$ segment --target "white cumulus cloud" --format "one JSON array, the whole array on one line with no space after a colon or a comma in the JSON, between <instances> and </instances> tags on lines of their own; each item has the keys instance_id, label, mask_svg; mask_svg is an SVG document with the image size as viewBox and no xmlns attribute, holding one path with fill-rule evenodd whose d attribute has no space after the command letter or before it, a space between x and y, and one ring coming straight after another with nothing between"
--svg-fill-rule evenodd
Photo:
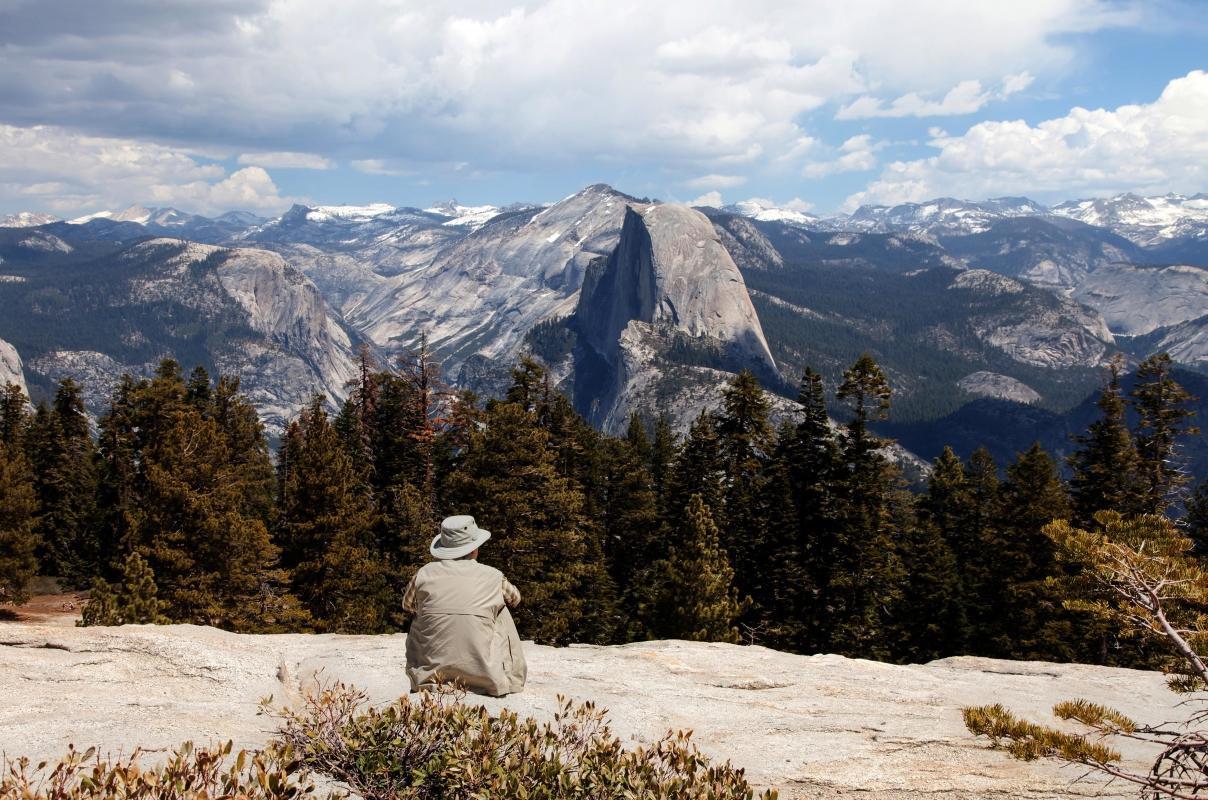
<instances>
[{"instance_id":1,"label":"white cumulus cloud","mask_svg":"<svg viewBox=\"0 0 1208 800\"><path fill-rule=\"evenodd\" d=\"M336 166L332 160L313 153L291 152L262 152L260 153L244 153L239 155L237 160L240 165L256 166L273 169L291 169L330 170Z\"/></svg>"},{"instance_id":2,"label":"white cumulus cloud","mask_svg":"<svg viewBox=\"0 0 1208 800\"><path fill-rule=\"evenodd\" d=\"M319 168L330 160L349 161L362 172L468 161L483 171L557 170L567 165L628 163L657 168L677 182L710 173L750 172L810 148L803 115L830 105L875 114L961 113L995 94L1003 75L1052 74L1072 60L1075 44L1070 36L1134 22L1141 12L1113 0L1014 0L1010 3L955 3L950 0L852 0L843 4L746 0L583 3L579 0L536 0L522 4L417 0L346 0L334 14L331 4L312 0L230 0L187 4L132 0L100 6L93 0L46 0L5 5L4 48L0 48L0 122L26 127L47 122L93 135L253 154L241 164L266 168ZM926 59L903 42L926 42ZM1002 89L1016 91L1023 78L1012 78Z\"/></svg>"},{"instance_id":3,"label":"white cumulus cloud","mask_svg":"<svg viewBox=\"0 0 1208 800\"><path fill-rule=\"evenodd\" d=\"M1208 72L1198 70L1169 82L1159 97L1152 103L1093 110L1076 107L1064 116L1032 125L1022 120L980 122L962 134L937 136L929 144L938 151L931 157L888 164L875 182L847 199L846 208L866 203L895 203L927 199L938 196L981 197L1020 193L1051 194L1064 197L1075 193L1104 194L1133 190L1142 192L1201 191L1208 183Z\"/></svg>"},{"instance_id":4,"label":"white cumulus cloud","mask_svg":"<svg viewBox=\"0 0 1208 800\"><path fill-rule=\"evenodd\" d=\"M747 178L741 175L710 174L684 181L686 188L698 190L705 189L721 189L737 187L745 183Z\"/></svg>"},{"instance_id":5,"label":"white cumulus cloud","mask_svg":"<svg viewBox=\"0 0 1208 800\"><path fill-rule=\"evenodd\" d=\"M861 171L867 171L876 167L878 162L876 152L884 148L887 143L874 141L870 134L861 134L848 138L838 149L838 154L830 160L808 162L801 171L804 177L819 178L838 173Z\"/></svg>"},{"instance_id":6,"label":"white cumulus cloud","mask_svg":"<svg viewBox=\"0 0 1208 800\"><path fill-rule=\"evenodd\" d=\"M689 201L688 205L720 208L723 204L723 198L719 191L710 191L694 199Z\"/></svg>"},{"instance_id":7,"label":"white cumulus cloud","mask_svg":"<svg viewBox=\"0 0 1208 800\"><path fill-rule=\"evenodd\" d=\"M221 165L203 162L197 153L125 138L86 136L52 126L23 127L0 124L0 195L10 192L38 205L65 214L117 208L133 202L179 206L182 210L206 213L236 209L278 211L291 201L281 196L269 174L259 166L244 167L228 175Z\"/></svg>"}]
</instances>

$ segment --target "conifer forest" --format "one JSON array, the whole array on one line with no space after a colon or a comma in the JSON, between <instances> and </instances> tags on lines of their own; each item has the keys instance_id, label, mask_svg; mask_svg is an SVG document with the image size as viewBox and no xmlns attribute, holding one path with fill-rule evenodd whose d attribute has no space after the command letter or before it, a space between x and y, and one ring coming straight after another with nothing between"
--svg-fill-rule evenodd
<instances>
[{"instance_id":1,"label":"conifer forest","mask_svg":"<svg viewBox=\"0 0 1208 800\"><path fill-rule=\"evenodd\" d=\"M64 586L92 591L82 624L185 622L241 631L374 633L406 630L401 597L445 515L468 513L493 534L481 557L504 572L525 596L515 616L522 636L544 644L613 643L660 638L759 644L799 653L824 652L899 662L919 662L956 654L1139 666L1153 665L1154 654L1079 609L1079 575L1057 558L1043 528L1056 520L1091 531L1113 512L1130 517L1166 515L1208 553L1208 489L1182 467L1180 442L1195 431L1188 394L1173 377L1165 354L1141 363L1133 390L1121 390L1118 364L1107 371L1098 399L1099 416L1075 441L1072 457L1058 461L1038 444L999 464L983 448L965 461L946 449L919 485L908 485L889 442L874 432L893 410L889 382L871 356L860 356L833 386L807 367L792 413L776 412L751 372L736 376L682 436L663 418L633 418L624 437L612 438L589 426L531 358L517 364L505 397L482 402L471 393L450 391L424 351L383 367L365 351L348 399L337 411L318 395L289 425L274 449L237 381L164 360L149 379L122 378L95 426L86 415L79 385L65 378L50 403L32 407L19 388L9 384L0 405L0 600L21 603L34 575L57 576Z\"/></svg>"}]
</instances>

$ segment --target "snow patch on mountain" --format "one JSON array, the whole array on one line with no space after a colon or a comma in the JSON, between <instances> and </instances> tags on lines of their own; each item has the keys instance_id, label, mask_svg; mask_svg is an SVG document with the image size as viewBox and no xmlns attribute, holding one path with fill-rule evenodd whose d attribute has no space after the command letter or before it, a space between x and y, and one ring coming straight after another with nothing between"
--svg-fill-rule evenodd
<instances>
[{"instance_id":1,"label":"snow patch on mountain","mask_svg":"<svg viewBox=\"0 0 1208 800\"><path fill-rule=\"evenodd\" d=\"M771 222L781 222L808 227L819 225L820 217L790 208L779 207L766 200L758 198L750 198L722 208L722 210L760 221Z\"/></svg>"},{"instance_id":2,"label":"snow patch on mountain","mask_svg":"<svg viewBox=\"0 0 1208 800\"><path fill-rule=\"evenodd\" d=\"M381 203L375 203L364 205L340 205L311 207L306 214L306 218L311 221L328 221L334 219L360 221L391 214L395 211L395 207L389 204Z\"/></svg>"},{"instance_id":3,"label":"snow patch on mountain","mask_svg":"<svg viewBox=\"0 0 1208 800\"><path fill-rule=\"evenodd\" d=\"M0 217L0 228L16 228L37 227L58 221L57 217L45 213L24 211Z\"/></svg>"},{"instance_id":4,"label":"snow patch on mountain","mask_svg":"<svg viewBox=\"0 0 1208 800\"><path fill-rule=\"evenodd\" d=\"M1198 194L1190 197L1171 193L1163 196L1144 197L1130 192L1109 198L1070 201L1056 205L1051 210L1052 214L1076 219L1085 223L1108 228L1141 245L1152 245L1208 230L1208 195Z\"/></svg>"}]
</instances>

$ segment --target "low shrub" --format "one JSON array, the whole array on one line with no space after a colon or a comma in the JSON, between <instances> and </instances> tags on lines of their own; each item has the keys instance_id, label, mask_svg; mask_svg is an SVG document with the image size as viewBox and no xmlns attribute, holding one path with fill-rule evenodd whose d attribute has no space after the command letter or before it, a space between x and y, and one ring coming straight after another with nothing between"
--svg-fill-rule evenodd
<instances>
[{"instance_id":1,"label":"low shrub","mask_svg":"<svg viewBox=\"0 0 1208 800\"><path fill-rule=\"evenodd\" d=\"M276 758L299 765L302 770L336 780L367 800L447 800L456 798L540 798L547 800L601 798L665 798L669 800L746 800L755 796L742 771L727 763L715 765L692 744L689 732L669 733L651 747L626 750L609 729L604 712L590 703L576 704L559 697L561 706L551 722L541 723L505 710L493 717L485 707L466 705L459 694L426 693L415 701L404 698L384 708L371 707L362 691L337 684L315 691L299 709L272 712L279 720L278 735L270 748ZM774 800L777 793L768 790L760 798Z\"/></svg>"},{"instance_id":2,"label":"low shrub","mask_svg":"<svg viewBox=\"0 0 1208 800\"><path fill-rule=\"evenodd\" d=\"M243 800L300 800L314 796L315 786L300 779L296 765L279 761L273 753L240 751L232 756L232 744L228 742L214 749L198 748L187 742L151 767L144 764L140 750L123 757L101 757L93 748L82 752L70 747L64 759L48 771L46 762L32 767L28 758L6 760L0 782L0 800L208 800L212 798L239 798Z\"/></svg>"},{"instance_id":3,"label":"low shrub","mask_svg":"<svg viewBox=\"0 0 1208 800\"><path fill-rule=\"evenodd\" d=\"M493 717L485 707L467 705L459 692L426 693L416 700L402 699L382 708L372 707L359 689L337 684L315 690L297 709L264 710L278 720L277 734L264 751L233 753L229 742L214 749L196 748L188 742L164 758L139 752L117 759L70 748L66 757L53 768L24 759L6 760L0 778L0 800L337 800L347 795L330 787L337 783L365 800L640 800L751 800L756 795L739 768L710 762L692 743L688 732L669 733L651 747L627 750L610 731L604 712L590 703L575 704L562 698L552 721L541 723L506 710ZM766 791L759 800L776 800L776 791Z\"/></svg>"}]
</instances>

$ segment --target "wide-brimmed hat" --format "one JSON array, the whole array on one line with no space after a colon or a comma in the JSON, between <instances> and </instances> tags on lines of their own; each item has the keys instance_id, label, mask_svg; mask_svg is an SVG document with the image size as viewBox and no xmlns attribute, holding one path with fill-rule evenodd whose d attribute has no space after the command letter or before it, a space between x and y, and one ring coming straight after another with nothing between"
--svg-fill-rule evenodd
<instances>
[{"instance_id":1,"label":"wide-brimmed hat","mask_svg":"<svg viewBox=\"0 0 1208 800\"><path fill-rule=\"evenodd\" d=\"M491 538L491 533L478 527L473 517L468 515L458 515L445 518L441 525L441 532L432 542L430 552L435 557L443 560L463 558Z\"/></svg>"}]
</instances>

